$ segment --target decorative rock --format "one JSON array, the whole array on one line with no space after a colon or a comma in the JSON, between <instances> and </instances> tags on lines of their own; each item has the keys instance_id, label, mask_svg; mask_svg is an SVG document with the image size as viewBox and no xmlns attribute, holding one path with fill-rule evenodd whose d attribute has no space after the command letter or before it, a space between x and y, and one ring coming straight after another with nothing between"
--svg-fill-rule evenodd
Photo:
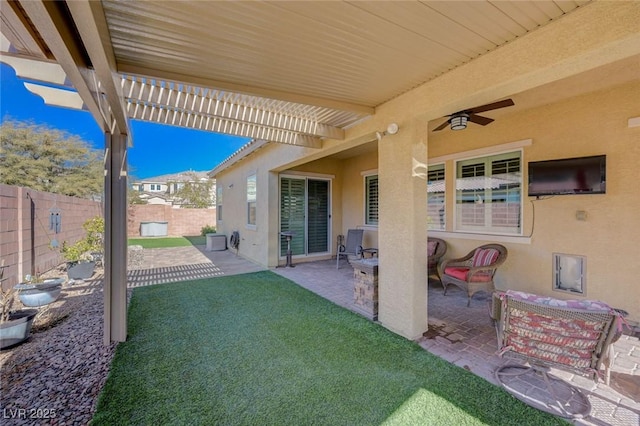
<instances>
[{"instance_id":1,"label":"decorative rock","mask_svg":"<svg viewBox=\"0 0 640 426\"><path fill-rule=\"evenodd\" d=\"M63 289L68 296L49 305L52 310L59 309L61 314L69 314L64 320L51 327L46 327L41 331L32 331L30 339L19 346L0 352L0 405L7 413L19 409L38 409L55 413L55 419L12 419L3 424L19 425L40 424L88 424L92 419L98 395L105 382L116 345L104 346L102 329L103 299L100 281L81 286L67 286Z\"/></svg>"}]
</instances>

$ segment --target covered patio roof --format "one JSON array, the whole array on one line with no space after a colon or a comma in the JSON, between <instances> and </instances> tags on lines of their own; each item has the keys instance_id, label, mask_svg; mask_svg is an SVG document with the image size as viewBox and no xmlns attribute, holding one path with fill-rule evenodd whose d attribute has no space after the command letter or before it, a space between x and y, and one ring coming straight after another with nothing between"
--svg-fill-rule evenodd
<instances>
[{"instance_id":1,"label":"covered patio roof","mask_svg":"<svg viewBox=\"0 0 640 426\"><path fill-rule=\"evenodd\" d=\"M442 2L438 1L377 2L317 1L284 2L276 1L255 2L87 1L1 0L2 62L27 63L23 76L38 93L59 105L64 92L67 107L79 106L71 97L79 98L106 135L105 217L106 221L105 340L126 340L126 168L126 141L130 136L130 119L136 119L253 138L258 141L234 158L239 158L270 142L301 146L311 150L329 145L332 156L345 149L331 141L346 139L346 146L362 135L347 136L350 128L372 116L387 103L437 78L458 77L465 64L483 62L483 55L501 48L509 50L510 44L530 33L543 34L545 25L574 13L598 14L599 8L587 1ZM473 80L461 80L455 87L446 84L437 90L458 92L430 109L428 120L472 106L467 102L485 103L498 94L474 86ZM558 65L553 81L609 63L604 59L576 68L575 61ZM544 85L548 80L538 75L520 74L518 80L532 83L503 87L503 91ZM461 97L459 91L473 91L473 96Z\"/></svg>"},{"instance_id":2,"label":"covered patio roof","mask_svg":"<svg viewBox=\"0 0 640 426\"><path fill-rule=\"evenodd\" d=\"M20 76L30 81L28 88L51 104L88 109L104 130L128 134L128 118L320 149L322 139L344 139L344 129L375 113L375 107L571 12L589 1L449 2L174 2L159 1L127 2L109 0L56 2L2 0L2 60L15 68Z\"/></svg>"}]
</instances>

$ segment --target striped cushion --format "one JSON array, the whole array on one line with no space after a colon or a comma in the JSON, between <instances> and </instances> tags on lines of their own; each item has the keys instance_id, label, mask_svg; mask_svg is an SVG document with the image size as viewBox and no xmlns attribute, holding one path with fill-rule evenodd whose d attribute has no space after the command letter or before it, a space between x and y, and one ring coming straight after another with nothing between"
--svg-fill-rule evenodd
<instances>
[{"instance_id":1,"label":"striped cushion","mask_svg":"<svg viewBox=\"0 0 640 426\"><path fill-rule=\"evenodd\" d=\"M487 266L491 265L498 259L499 255L498 250L490 248L491 249L484 249L478 248L475 252L473 257L472 264L473 267L483 266Z\"/></svg>"},{"instance_id":2,"label":"striped cushion","mask_svg":"<svg viewBox=\"0 0 640 426\"><path fill-rule=\"evenodd\" d=\"M428 241L427 251L428 257L429 257L433 256L436 252L438 246L438 242L436 241Z\"/></svg>"}]
</instances>

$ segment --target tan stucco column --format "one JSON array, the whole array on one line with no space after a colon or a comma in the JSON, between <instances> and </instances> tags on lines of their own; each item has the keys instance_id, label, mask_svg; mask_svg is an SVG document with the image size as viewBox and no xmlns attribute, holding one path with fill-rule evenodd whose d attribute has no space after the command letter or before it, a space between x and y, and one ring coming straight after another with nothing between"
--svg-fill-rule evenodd
<instances>
[{"instance_id":1,"label":"tan stucco column","mask_svg":"<svg viewBox=\"0 0 640 426\"><path fill-rule=\"evenodd\" d=\"M427 134L427 124L415 120L411 123L400 123L400 131L395 135L384 136L379 143L379 226L379 321L387 328L409 339L415 339L427 330L427 274L426 251L427 242L426 219L426 181L424 176L427 158L426 140Z\"/></svg>"},{"instance_id":2,"label":"tan stucco column","mask_svg":"<svg viewBox=\"0 0 640 426\"><path fill-rule=\"evenodd\" d=\"M127 176L126 148L127 142L127 135L111 135L107 133L105 139L106 154L105 159L105 184L104 205L105 213L104 300L104 343L107 345L114 341L121 342L126 340L127 332L127 306L126 301L127 279Z\"/></svg>"}]
</instances>

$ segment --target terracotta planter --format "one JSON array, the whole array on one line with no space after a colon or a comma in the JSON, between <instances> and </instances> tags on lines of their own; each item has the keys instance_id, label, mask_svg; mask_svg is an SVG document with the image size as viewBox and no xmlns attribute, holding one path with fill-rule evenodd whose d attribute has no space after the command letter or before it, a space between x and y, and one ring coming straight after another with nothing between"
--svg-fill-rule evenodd
<instances>
[{"instance_id":1,"label":"terracotta planter","mask_svg":"<svg viewBox=\"0 0 640 426\"><path fill-rule=\"evenodd\" d=\"M69 279L88 279L92 277L96 264L95 260L90 262L69 262L67 266L67 274Z\"/></svg>"},{"instance_id":2,"label":"terracotta planter","mask_svg":"<svg viewBox=\"0 0 640 426\"><path fill-rule=\"evenodd\" d=\"M18 297L25 307L37 307L46 305L56 300L60 296L62 285L66 279L63 278L45 279L43 283L21 283L15 286L16 290L18 290Z\"/></svg>"},{"instance_id":3,"label":"terracotta planter","mask_svg":"<svg viewBox=\"0 0 640 426\"><path fill-rule=\"evenodd\" d=\"M38 311L34 309L29 309L16 312L10 314L8 321L0 323L0 349L4 349L19 344L26 340L29 336L34 318Z\"/></svg>"}]
</instances>

